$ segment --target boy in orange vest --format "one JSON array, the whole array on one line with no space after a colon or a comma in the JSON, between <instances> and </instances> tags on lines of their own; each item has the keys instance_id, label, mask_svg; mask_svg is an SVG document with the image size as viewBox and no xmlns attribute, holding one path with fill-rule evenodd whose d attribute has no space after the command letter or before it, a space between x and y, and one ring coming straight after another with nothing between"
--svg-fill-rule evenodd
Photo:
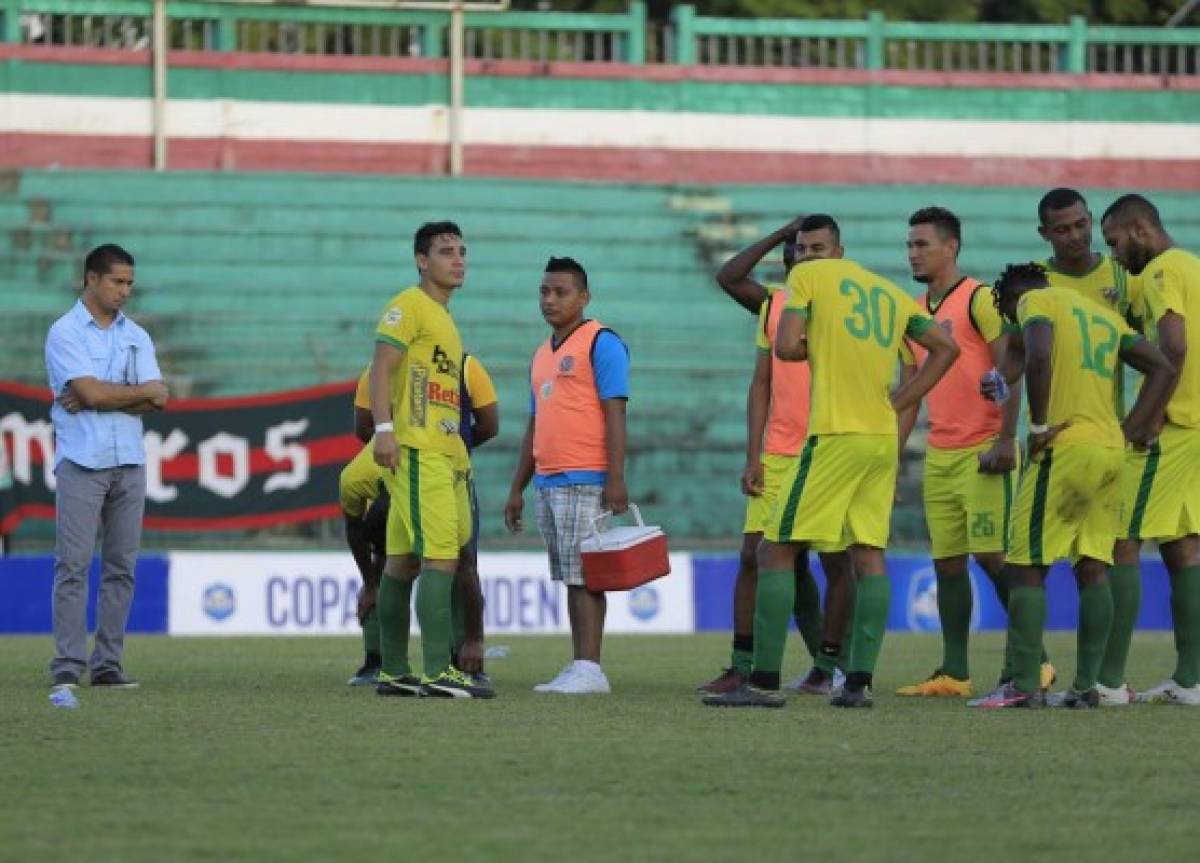
<instances>
[{"instance_id":1,"label":"boy in orange vest","mask_svg":"<svg viewBox=\"0 0 1200 863\"><path fill-rule=\"evenodd\" d=\"M537 493L537 520L548 549L552 579L566 584L574 657L552 681L534 686L535 691L569 694L608 693L611 689L599 662L606 609L606 595L586 589L579 547L597 516L607 509L618 515L629 508L624 477L629 358L625 344L613 331L583 316L590 297L585 269L571 258L550 258L540 288L540 309L553 335L535 352L530 368L531 412L505 510L505 523L513 533L522 530L523 491L532 479Z\"/></svg>"}]
</instances>

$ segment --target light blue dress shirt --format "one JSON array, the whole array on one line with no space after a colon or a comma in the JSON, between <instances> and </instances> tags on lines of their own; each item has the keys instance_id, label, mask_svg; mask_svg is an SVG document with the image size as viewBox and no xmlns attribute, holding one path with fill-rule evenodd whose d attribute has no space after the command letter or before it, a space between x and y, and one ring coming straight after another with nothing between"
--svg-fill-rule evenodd
<instances>
[{"instance_id":1,"label":"light blue dress shirt","mask_svg":"<svg viewBox=\"0 0 1200 863\"><path fill-rule=\"evenodd\" d=\"M152 340L145 331L120 311L108 328L101 328L81 300L51 326L46 340L45 359L49 383L55 399L51 409L51 417L55 431L55 467L65 458L85 469L102 469L125 465L144 465L143 419L120 411L82 410L75 414L68 413L56 399L65 392L70 381L90 376L105 383L135 385L162 379Z\"/></svg>"}]
</instances>

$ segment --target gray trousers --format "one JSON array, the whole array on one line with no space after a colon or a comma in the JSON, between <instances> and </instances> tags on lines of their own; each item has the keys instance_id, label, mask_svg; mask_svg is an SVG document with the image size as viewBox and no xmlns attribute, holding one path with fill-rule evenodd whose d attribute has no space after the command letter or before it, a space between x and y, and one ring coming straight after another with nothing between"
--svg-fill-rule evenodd
<instances>
[{"instance_id":1,"label":"gray trousers","mask_svg":"<svg viewBox=\"0 0 1200 863\"><path fill-rule=\"evenodd\" d=\"M81 676L88 666L92 675L112 668L121 672L124 636L134 592L134 569L140 541L145 499L145 468L137 465L97 470L85 469L65 459L57 466L55 568L52 600L55 656L50 665L51 675L66 671ZM101 569L94 647L90 662L86 661L88 576L99 533Z\"/></svg>"}]
</instances>

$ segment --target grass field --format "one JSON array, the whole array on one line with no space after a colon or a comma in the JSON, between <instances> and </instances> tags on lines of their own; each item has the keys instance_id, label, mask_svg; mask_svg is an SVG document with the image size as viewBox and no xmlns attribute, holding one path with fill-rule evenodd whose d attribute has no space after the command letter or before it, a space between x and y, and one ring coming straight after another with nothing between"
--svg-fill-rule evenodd
<instances>
[{"instance_id":1,"label":"grass field","mask_svg":"<svg viewBox=\"0 0 1200 863\"><path fill-rule=\"evenodd\" d=\"M347 639L130 639L128 670L144 682L140 691L80 691L80 710L52 709L42 675L50 639L0 638L0 859L7 860L408 860L761 860L765 859L910 860L1106 859L1195 860L1200 836L1196 799L1200 746L1200 711L1176 707L977 713L956 701L906 702L885 693L928 672L939 656L935 636L889 636L877 682L880 694L874 711L838 711L819 700L795 697L779 712L702 708L691 688L721 665L727 636L611 638L605 663L615 694L574 699L533 694L529 686L559 670L566 638L505 638L512 655L489 663L501 697L492 702L386 699L343 685L357 658L358 643ZM1172 665L1170 636L1142 635L1135 642L1130 679L1143 686L1157 683ZM1000 636L984 635L973 646L977 680L991 684L999 658ZM1073 665L1073 637L1058 633L1048 643L1065 677ZM802 671L793 642L788 673Z\"/></svg>"}]
</instances>

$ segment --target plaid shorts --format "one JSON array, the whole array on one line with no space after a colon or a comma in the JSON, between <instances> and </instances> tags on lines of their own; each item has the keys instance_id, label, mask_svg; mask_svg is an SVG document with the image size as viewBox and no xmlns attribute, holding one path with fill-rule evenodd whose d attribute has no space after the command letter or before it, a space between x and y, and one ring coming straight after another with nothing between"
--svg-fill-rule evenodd
<instances>
[{"instance_id":1,"label":"plaid shorts","mask_svg":"<svg viewBox=\"0 0 1200 863\"><path fill-rule=\"evenodd\" d=\"M581 541L589 535L593 521L603 510L602 500L603 488L597 485L571 485L537 489L537 523L548 549L551 577L568 585L580 587L585 585L579 548Z\"/></svg>"}]
</instances>

